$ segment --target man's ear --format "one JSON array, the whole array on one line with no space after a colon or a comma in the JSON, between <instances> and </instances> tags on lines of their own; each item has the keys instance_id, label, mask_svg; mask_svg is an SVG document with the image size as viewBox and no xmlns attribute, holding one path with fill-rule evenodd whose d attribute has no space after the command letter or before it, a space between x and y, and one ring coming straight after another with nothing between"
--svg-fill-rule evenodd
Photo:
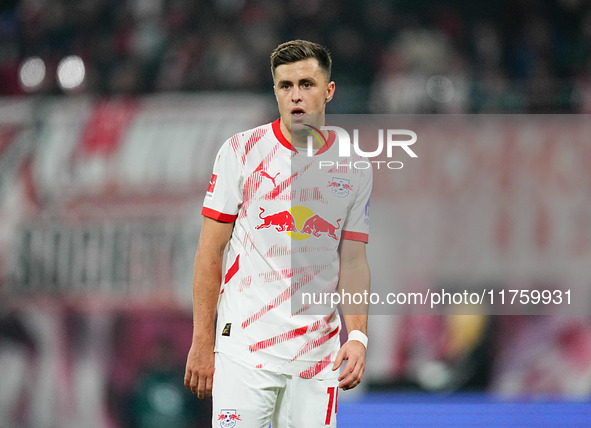
<instances>
[{"instance_id":1,"label":"man's ear","mask_svg":"<svg viewBox=\"0 0 591 428\"><path fill-rule=\"evenodd\" d=\"M325 99L325 103L327 103L331 101L334 95L335 88L335 84L334 81L331 81L328 85L327 90L327 94Z\"/></svg>"}]
</instances>

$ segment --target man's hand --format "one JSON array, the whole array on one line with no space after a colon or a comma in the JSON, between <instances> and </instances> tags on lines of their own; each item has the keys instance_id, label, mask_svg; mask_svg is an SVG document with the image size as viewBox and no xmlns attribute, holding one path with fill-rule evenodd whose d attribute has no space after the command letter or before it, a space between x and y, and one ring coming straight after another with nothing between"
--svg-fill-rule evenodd
<instances>
[{"instance_id":1,"label":"man's hand","mask_svg":"<svg viewBox=\"0 0 591 428\"><path fill-rule=\"evenodd\" d=\"M360 342L356 340L351 340L344 344L339 351L332 369L334 371L338 369L344 360L348 360L345 368L339 377L339 388L346 390L354 388L361 382L365 368L365 356L366 350L364 345Z\"/></svg>"},{"instance_id":2,"label":"man's hand","mask_svg":"<svg viewBox=\"0 0 591 428\"><path fill-rule=\"evenodd\" d=\"M214 371L214 357L213 346L204 346L193 342L188 354L184 381L184 385L194 393L200 399L211 396Z\"/></svg>"}]
</instances>

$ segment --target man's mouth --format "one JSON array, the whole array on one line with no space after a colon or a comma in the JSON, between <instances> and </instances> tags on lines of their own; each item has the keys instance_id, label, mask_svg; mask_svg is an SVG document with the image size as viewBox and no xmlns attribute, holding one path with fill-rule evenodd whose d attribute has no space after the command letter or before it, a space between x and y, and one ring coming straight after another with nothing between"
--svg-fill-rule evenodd
<instances>
[{"instance_id":1,"label":"man's mouth","mask_svg":"<svg viewBox=\"0 0 591 428\"><path fill-rule=\"evenodd\" d=\"M296 107L291 110L291 115L293 119L302 119L305 113L304 109L297 107Z\"/></svg>"}]
</instances>

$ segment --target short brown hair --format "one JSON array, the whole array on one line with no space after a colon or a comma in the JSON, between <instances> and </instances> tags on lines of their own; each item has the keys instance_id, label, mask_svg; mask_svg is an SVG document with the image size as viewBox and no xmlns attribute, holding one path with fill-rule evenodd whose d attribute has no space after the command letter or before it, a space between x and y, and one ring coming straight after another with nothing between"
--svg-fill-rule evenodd
<instances>
[{"instance_id":1,"label":"short brown hair","mask_svg":"<svg viewBox=\"0 0 591 428\"><path fill-rule=\"evenodd\" d=\"M320 66L326 73L328 81L331 75L332 60L330 54L326 48L316 43L303 40L293 40L279 45L272 53L270 58L271 64L271 71L274 79L276 68L280 65L292 63L311 58L317 59Z\"/></svg>"}]
</instances>

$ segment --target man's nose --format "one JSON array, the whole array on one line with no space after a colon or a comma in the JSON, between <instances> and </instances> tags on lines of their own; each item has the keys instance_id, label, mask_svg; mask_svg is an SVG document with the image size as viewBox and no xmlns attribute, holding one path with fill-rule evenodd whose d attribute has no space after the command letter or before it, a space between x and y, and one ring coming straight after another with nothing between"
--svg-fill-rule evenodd
<instances>
[{"instance_id":1,"label":"man's nose","mask_svg":"<svg viewBox=\"0 0 591 428\"><path fill-rule=\"evenodd\" d=\"M292 94L291 94L293 103L294 102L298 102L301 101L301 97L300 88L296 86L294 86L292 90Z\"/></svg>"}]
</instances>

